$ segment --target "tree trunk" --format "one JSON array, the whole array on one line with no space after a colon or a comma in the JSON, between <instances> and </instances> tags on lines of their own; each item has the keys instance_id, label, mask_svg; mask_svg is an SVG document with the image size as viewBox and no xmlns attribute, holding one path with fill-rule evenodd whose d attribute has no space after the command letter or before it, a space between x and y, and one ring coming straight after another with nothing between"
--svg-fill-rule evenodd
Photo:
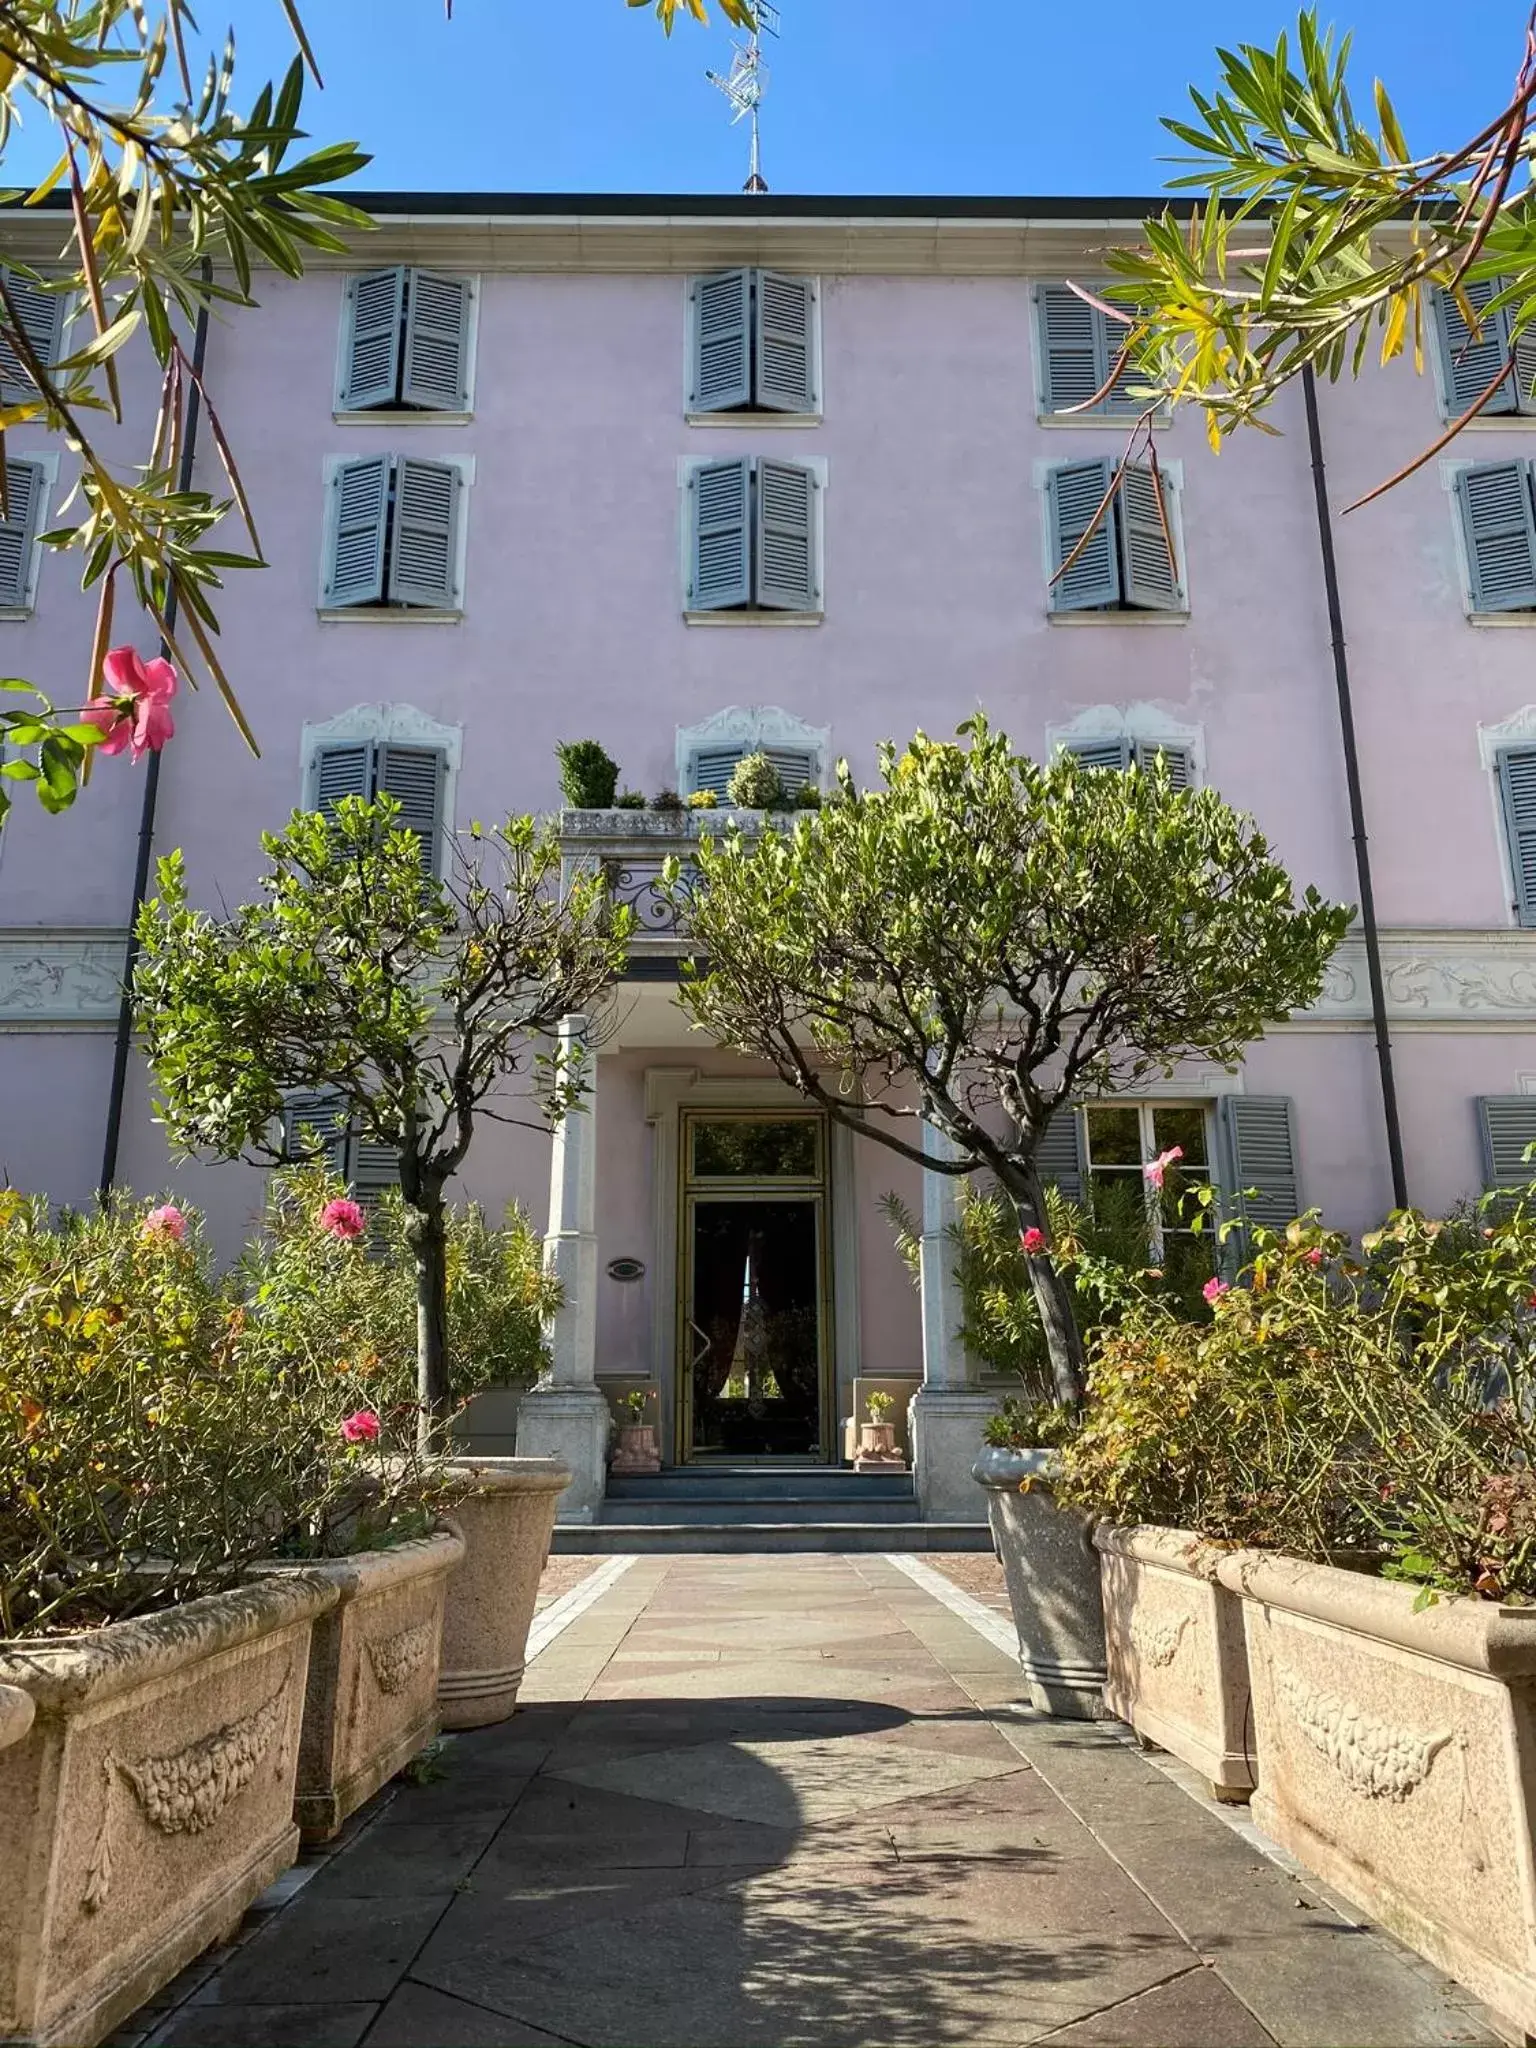
<instances>
[{"instance_id":1,"label":"tree trunk","mask_svg":"<svg viewBox=\"0 0 1536 2048\"><path fill-rule=\"evenodd\" d=\"M441 1447L452 1411L447 1321L446 1211L439 1188L424 1186L417 1200L407 1207L407 1237L413 1255L417 1298L418 1436L423 1451Z\"/></svg>"},{"instance_id":2,"label":"tree trunk","mask_svg":"<svg viewBox=\"0 0 1536 2048\"><path fill-rule=\"evenodd\" d=\"M1067 1407L1080 1407L1085 1396L1085 1360L1071 1289L1048 1252L1028 1257L1027 1266L1051 1365L1057 1400ZM1048 1232L1043 1188L1033 1161L1012 1160L998 1175L1013 1202L1021 1233L1031 1227Z\"/></svg>"}]
</instances>

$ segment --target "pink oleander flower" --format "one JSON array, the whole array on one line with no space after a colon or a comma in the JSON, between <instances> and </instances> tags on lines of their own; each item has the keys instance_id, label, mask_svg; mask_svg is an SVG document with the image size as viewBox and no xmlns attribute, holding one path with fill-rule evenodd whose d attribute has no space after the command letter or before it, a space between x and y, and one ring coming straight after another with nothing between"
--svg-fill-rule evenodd
<instances>
[{"instance_id":1,"label":"pink oleander flower","mask_svg":"<svg viewBox=\"0 0 1536 2048\"><path fill-rule=\"evenodd\" d=\"M1230 1289L1230 1283L1218 1277L1211 1277L1202 1288L1202 1295L1206 1302L1214 1306Z\"/></svg>"},{"instance_id":2,"label":"pink oleander flower","mask_svg":"<svg viewBox=\"0 0 1536 2048\"><path fill-rule=\"evenodd\" d=\"M98 751L111 756L130 748L135 762L147 751L158 752L175 733L170 704L179 684L173 664L159 657L144 663L133 648L125 646L109 651L103 661L104 692L83 707L82 722L96 726L103 734Z\"/></svg>"},{"instance_id":3,"label":"pink oleander flower","mask_svg":"<svg viewBox=\"0 0 1536 2048\"><path fill-rule=\"evenodd\" d=\"M367 1227L365 1212L358 1203L348 1198L338 1198L327 1202L319 1213L318 1222L323 1230L341 1240L354 1240L363 1235Z\"/></svg>"},{"instance_id":4,"label":"pink oleander flower","mask_svg":"<svg viewBox=\"0 0 1536 2048\"><path fill-rule=\"evenodd\" d=\"M1168 1167L1184 1156L1182 1146L1175 1146L1162 1152L1157 1159L1146 1165L1143 1169L1145 1179L1152 1187L1161 1189L1164 1183L1164 1178Z\"/></svg>"},{"instance_id":5,"label":"pink oleander flower","mask_svg":"<svg viewBox=\"0 0 1536 2048\"><path fill-rule=\"evenodd\" d=\"M1046 1239L1042 1230L1032 1225L1021 1233L1020 1242L1022 1251L1028 1256L1034 1256L1043 1253L1046 1249Z\"/></svg>"},{"instance_id":6,"label":"pink oleander flower","mask_svg":"<svg viewBox=\"0 0 1536 2048\"><path fill-rule=\"evenodd\" d=\"M1305 1255L1306 1262L1313 1267L1318 1267L1324 1262L1325 1253L1322 1247L1315 1246L1308 1249Z\"/></svg>"},{"instance_id":7,"label":"pink oleander flower","mask_svg":"<svg viewBox=\"0 0 1536 2048\"><path fill-rule=\"evenodd\" d=\"M370 1410L364 1409L353 1412L343 1420L340 1426L341 1433L346 1442L353 1444L376 1441L380 1434L380 1422L377 1414Z\"/></svg>"},{"instance_id":8,"label":"pink oleander flower","mask_svg":"<svg viewBox=\"0 0 1536 2048\"><path fill-rule=\"evenodd\" d=\"M175 1204L166 1204L156 1207L147 1214L142 1225L142 1234L146 1237L172 1240L179 1242L185 1238L188 1226L184 1213Z\"/></svg>"}]
</instances>

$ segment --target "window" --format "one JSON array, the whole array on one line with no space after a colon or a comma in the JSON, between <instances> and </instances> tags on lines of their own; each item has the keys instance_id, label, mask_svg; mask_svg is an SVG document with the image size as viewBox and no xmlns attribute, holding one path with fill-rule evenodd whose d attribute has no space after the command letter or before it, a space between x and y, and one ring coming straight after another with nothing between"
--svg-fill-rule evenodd
<instances>
[{"instance_id":1,"label":"window","mask_svg":"<svg viewBox=\"0 0 1536 2048\"><path fill-rule=\"evenodd\" d=\"M1171 784L1176 790L1193 786L1194 767L1190 749L1174 742L1109 737L1105 739L1067 742L1064 749L1073 754L1086 766L1122 770L1133 765L1142 768L1150 768L1161 754L1166 763Z\"/></svg>"},{"instance_id":2,"label":"window","mask_svg":"<svg viewBox=\"0 0 1536 2048\"><path fill-rule=\"evenodd\" d=\"M740 457L690 465L686 473L685 509L686 609L689 613L734 612L819 613L821 606L821 540L820 497L824 482L818 464Z\"/></svg>"},{"instance_id":3,"label":"window","mask_svg":"<svg viewBox=\"0 0 1536 2048\"><path fill-rule=\"evenodd\" d=\"M442 837L445 825L445 756L439 748L361 739L317 745L311 760L309 807L329 817L344 796L368 799L387 794L400 803L400 828L414 831L420 840L424 872L435 877L441 872Z\"/></svg>"},{"instance_id":4,"label":"window","mask_svg":"<svg viewBox=\"0 0 1536 2048\"><path fill-rule=\"evenodd\" d=\"M413 410L463 413L470 409L476 287L472 278L399 266L355 275L347 280L343 310L338 406L342 411Z\"/></svg>"},{"instance_id":5,"label":"window","mask_svg":"<svg viewBox=\"0 0 1536 2048\"><path fill-rule=\"evenodd\" d=\"M1536 1178L1536 1163L1526 1157L1528 1149L1536 1145L1536 1095L1477 1097L1476 1103L1484 1171L1484 1183L1486 1191L1523 1188Z\"/></svg>"},{"instance_id":6,"label":"window","mask_svg":"<svg viewBox=\"0 0 1536 2048\"><path fill-rule=\"evenodd\" d=\"M1458 417L1479 399L1513 352L1515 368L1481 409L1479 417L1536 413L1532 389L1536 376L1536 334L1528 327L1516 340L1511 333L1516 306L1498 308L1481 321L1475 335L1454 298L1440 290L1435 295L1436 330L1445 409L1449 417ZM1463 286L1463 295L1471 312L1479 315L1510 281L1501 278L1480 280Z\"/></svg>"},{"instance_id":7,"label":"window","mask_svg":"<svg viewBox=\"0 0 1536 2048\"><path fill-rule=\"evenodd\" d=\"M463 463L401 456L379 455L334 461L328 480L321 599L321 609L378 608L458 613L462 600L466 469Z\"/></svg>"},{"instance_id":8,"label":"window","mask_svg":"<svg viewBox=\"0 0 1536 2048\"><path fill-rule=\"evenodd\" d=\"M375 1202L388 1190L399 1186L399 1156L396 1148L362 1138L348 1122L342 1098L334 1092L322 1091L291 1096L283 1116L283 1148L293 1159L322 1160L331 1172L348 1184L355 1198L366 1206Z\"/></svg>"},{"instance_id":9,"label":"window","mask_svg":"<svg viewBox=\"0 0 1536 2048\"><path fill-rule=\"evenodd\" d=\"M1166 472L1159 478L1147 464L1128 464L1110 505L1100 513L1118 464L1111 458L1098 458L1053 466L1046 476L1051 568L1050 605L1053 612L1148 610L1181 612L1187 609L1176 539L1176 493Z\"/></svg>"},{"instance_id":10,"label":"window","mask_svg":"<svg viewBox=\"0 0 1536 2048\"><path fill-rule=\"evenodd\" d=\"M1145 1225L1152 1263L1162 1266L1175 1290L1209 1278L1212 1270L1212 1240L1209 1228L1197 1234L1190 1228L1187 1191L1212 1179L1207 1134L1207 1111L1201 1104L1088 1103L1083 1110L1087 1196L1099 1228L1124 1229L1128 1236ZM1148 1183L1144 1169L1164 1152L1181 1147L1183 1156L1166 1169L1161 1190Z\"/></svg>"},{"instance_id":11,"label":"window","mask_svg":"<svg viewBox=\"0 0 1536 2048\"><path fill-rule=\"evenodd\" d=\"M694 278L689 284L686 410L692 415L760 411L797 415L817 414L820 409L816 280L757 269L737 269Z\"/></svg>"},{"instance_id":12,"label":"window","mask_svg":"<svg viewBox=\"0 0 1536 2048\"><path fill-rule=\"evenodd\" d=\"M1500 748L1495 759L1513 895L1512 907L1519 926L1536 929L1536 746Z\"/></svg>"},{"instance_id":13,"label":"window","mask_svg":"<svg viewBox=\"0 0 1536 2048\"><path fill-rule=\"evenodd\" d=\"M1124 342L1125 330L1064 284L1041 284L1036 294L1040 353L1042 410L1046 415L1062 414L1082 406L1086 418L1134 415L1143 409L1143 402L1128 395L1124 373L1096 404L1087 404L1104 390Z\"/></svg>"},{"instance_id":14,"label":"window","mask_svg":"<svg viewBox=\"0 0 1536 2048\"><path fill-rule=\"evenodd\" d=\"M62 351L62 332L66 307L66 293L48 289L42 282L5 265L0 271L7 291L29 345L45 367L57 363ZM0 402L13 403L34 396L36 387L11 339L0 333Z\"/></svg>"},{"instance_id":15,"label":"window","mask_svg":"<svg viewBox=\"0 0 1536 2048\"><path fill-rule=\"evenodd\" d=\"M707 788L724 801L733 768L747 753L767 753L791 794L808 783L821 786L823 768L830 758L831 729L812 726L777 705L731 706L694 725L678 728L675 737L676 788L685 795Z\"/></svg>"},{"instance_id":16,"label":"window","mask_svg":"<svg viewBox=\"0 0 1536 2048\"><path fill-rule=\"evenodd\" d=\"M30 612L34 603L39 551L36 538L42 529L48 493L49 467L44 461L6 461L7 517L0 524L0 612Z\"/></svg>"},{"instance_id":17,"label":"window","mask_svg":"<svg viewBox=\"0 0 1536 2048\"><path fill-rule=\"evenodd\" d=\"M1528 459L1468 464L1455 474L1455 489L1466 553L1470 606L1474 614L1536 610L1536 514L1533 510L1532 467Z\"/></svg>"},{"instance_id":18,"label":"window","mask_svg":"<svg viewBox=\"0 0 1536 2048\"><path fill-rule=\"evenodd\" d=\"M777 770L785 790L792 795L816 779L816 758L804 749L768 746L760 748L741 746L701 749L691 757L687 794L709 789L724 803L727 799L730 781L736 766L749 752L765 753Z\"/></svg>"}]
</instances>

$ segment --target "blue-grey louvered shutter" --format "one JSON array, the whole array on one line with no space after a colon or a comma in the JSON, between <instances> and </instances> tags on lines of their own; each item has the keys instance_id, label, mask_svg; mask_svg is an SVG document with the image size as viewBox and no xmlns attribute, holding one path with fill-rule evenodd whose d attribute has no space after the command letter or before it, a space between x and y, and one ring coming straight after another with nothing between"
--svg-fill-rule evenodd
<instances>
[{"instance_id":1,"label":"blue-grey louvered shutter","mask_svg":"<svg viewBox=\"0 0 1536 2048\"><path fill-rule=\"evenodd\" d=\"M64 292L47 290L39 283L6 265L4 272L5 285L21 328L34 353L46 368L59 361L66 299ZM36 387L11 340L0 334L0 397L14 401L35 394Z\"/></svg>"},{"instance_id":2,"label":"blue-grey louvered shutter","mask_svg":"<svg viewBox=\"0 0 1536 2048\"><path fill-rule=\"evenodd\" d=\"M328 819L344 796L356 796L366 800L373 795L374 748L369 741L357 741L324 746L318 751L314 766L314 809Z\"/></svg>"},{"instance_id":3,"label":"blue-grey louvered shutter","mask_svg":"<svg viewBox=\"0 0 1536 2048\"><path fill-rule=\"evenodd\" d=\"M414 457L396 458L395 500L389 561L387 592L390 602L449 610L458 608L457 537L464 488L457 465Z\"/></svg>"},{"instance_id":4,"label":"blue-grey louvered shutter","mask_svg":"<svg viewBox=\"0 0 1536 2048\"><path fill-rule=\"evenodd\" d=\"M687 598L688 610L728 609L751 602L749 459L744 457L700 464L690 472L687 484L690 571Z\"/></svg>"},{"instance_id":5,"label":"blue-grey louvered shutter","mask_svg":"<svg viewBox=\"0 0 1536 2048\"><path fill-rule=\"evenodd\" d=\"M1138 742L1136 749L1137 764L1144 769L1152 769L1160 755L1165 762L1170 785L1175 791L1190 787L1193 779L1192 760L1188 749L1155 741Z\"/></svg>"},{"instance_id":6,"label":"blue-grey louvered shutter","mask_svg":"<svg viewBox=\"0 0 1536 2048\"><path fill-rule=\"evenodd\" d=\"M809 465L761 458L757 466L757 604L766 609L812 611L820 607L816 532L818 483Z\"/></svg>"},{"instance_id":7,"label":"blue-grey louvered shutter","mask_svg":"<svg viewBox=\"0 0 1536 2048\"><path fill-rule=\"evenodd\" d=\"M1118 509L1123 548L1124 596L1126 603L1139 608L1178 610L1183 607L1183 594L1174 553L1170 487L1165 477L1160 481L1148 464L1132 463L1126 466L1120 487Z\"/></svg>"},{"instance_id":8,"label":"blue-grey louvered shutter","mask_svg":"<svg viewBox=\"0 0 1536 2048\"><path fill-rule=\"evenodd\" d=\"M1536 927L1536 747L1519 747L1500 750L1496 760L1515 897L1514 906L1519 925L1529 928Z\"/></svg>"},{"instance_id":9,"label":"blue-grey louvered shutter","mask_svg":"<svg viewBox=\"0 0 1536 2048\"><path fill-rule=\"evenodd\" d=\"M469 278L413 269L408 275L401 396L406 404L434 410L465 411L469 405L468 366L473 285Z\"/></svg>"},{"instance_id":10,"label":"blue-grey louvered shutter","mask_svg":"<svg viewBox=\"0 0 1536 2048\"><path fill-rule=\"evenodd\" d=\"M46 495L47 481L42 464L11 460L6 462L7 517L0 525L0 608L23 608L29 605L32 563Z\"/></svg>"},{"instance_id":11,"label":"blue-grey louvered shutter","mask_svg":"<svg viewBox=\"0 0 1536 2048\"><path fill-rule=\"evenodd\" d=\"M323 583L323 603L330 608L380 602L384 594L384 556L392 458L384 454L359 458L336 465L330 483L329 553Z\"/></svg>"},{"instance_id":12,"label":"blue-grey louvered shutter","mask_svg":"<svg viewBox=\"0 0 1536 2048\"><path fill-rule=\"evenodd\" d=\"M1256 1224L1281 1231L1300 1213L1301 1203L1296 1156L1294 1112L1290 1098L1234 1095L1221 1098L1220 1114L1227 1178L1226 1192L1231 1210L1247 1225Z\"/></svg>"},{"instance_id":13,"label":"blue-grey louvered shutter","mask_svg":"<svg viewBox=\"0 0 1536 2048\"><path fill-rule=\"evenodd\" d=\"M395 798L400 807L399 827L416 833L420 842L423 872L435 876L440 870L444 760L441 750L386 742L379 745L375 793Z\"/></svg>"},{"instance_id":14,"label":"blue-grey louvered shutter","mask_svg":"<svg viewBox=\"0 0 1536 2048\"><path fill-rule=\"evenodd\" d=\"M387 1192L400 1186L398 1148L353 1134L347 1148L346 1177L354 1197L370 1212Z\"/></svg>"},{"instance_id":15,"label":"blue-grey louvered shutter","mask_svg":"<svg viewBox=\"0 0 1536 2048\"><path fill-rule=\"evenodd\" d=\"M1048 491L1053 572L1059 572L1090 528L1109 487L1114 465L1108 457L1058 465L1049 472ZM1121 594L1118 554L1114 537L1115 505L1109 505L1069 569L1050 586L1051 607L1058 611L1085 610L1117 604Z\"/></svg>"},{"instance_id":16,"label":"blue-grey louvered shutter","mask_svg":"<svg viewBox=\"0 0 1536 2048\"><path fill-rule=\"evenodd\" d=\"M287 1099L283 1119L283 1149L291 1160L322 1160L330 1172L339 1177L345 1176L347 1161L347 1120L344 1099L334 1091L323 1090L295 1094Z\"/></svg>"},{"instance_id":17,"label":"blue-grey louvered shutter","mask_svg":"<svg viewBox=\"0 0 1536 2048\"><path fill-rule=\"evenodd\" d=\"M727 799L729 783L734 770L747 749L738 747L699 750L693 757L691 781L693 791L711 790L722 802Z\"/></svg>"},{"instance_id":18,"label":"blue-grey louvered shutter","mask_svg":"<svg viewBox=\"0 0 1536 2048\"><path fill-rule=\"evenodd\" d=\"M1132 755L1130 742L1122 737L1071 743L1067 748L1084 767L1122 770L1130 765Z\"/></svg>"},{"instance_id":19,"label":"blue-grey louvered shutter","mask_svg":"<svg viewBox=\"0 0 1536 2048\"><path fill-rule=\"evenodd\" d=\"M1038 292L1043 408L1047 413L1059 413L1087 403L1101 387L1107 374L1101 342L1101 318L1084 299L1064 285L1042 284Z\"/></svg>"},{"instance_id":20,"label":"blue-grey louvered shutter","mask_svg":"<svg viewBox=\"0 0 1536 2048\"><path fill-rule=\"evenodd\" d=\"M356 275L347 280L343 312L342 373L340 403L343 410L359 410L396 405L399 399L401 346L406 273L402 265Z\"/></svg>"},{"instance_id":21,"label":"blue-grey louvered shutter","mask_svg":"<svg viewBox=\"0 0 1536 2048\"><path fill-rule=\"evenodd\" d=\"M751 404L751 273L744 268L696 278L691 285L694 313L689 409L702 412L728 410Z\"/></svg>"},{"instance_id":22,"label":"blue-grey louvered shutter","mask_svg":"<svg viewBox=\"0 0 1536 2048\"><path fill-rule=\"evenodd\" d=\"M762 271L757 273L754 305L756 377L755 403L763 409L809 414L818 410L814 376L814 339L815 285L812 279Z\"/></svg>"},{"instance_id":23,"label":"blue-grey louvered shutter","mask_svg":"<svg viewBox=\"0 0 1536 2048\"><path fill-rule=\"evenodd\" d=\"M1486 1189L1523 1188L1536 1178L1536 1161L1526 1159L1527 1149L1536 1144L1536 1095L1478 1097L1477 1108Z\"/></svg>"},{"instance_id":24,"label":"blue-grey louvered shutter","mask_svg":"<svg viewBox=\"0 0 1536 2048\"><path fill-rule=\"evenodd\" d=\"M1465 534L1473 610L1485 612L1536 608L1536 516L1533 512L1529 467L1525 460L1474 463L1456 474L1456 488Z\"/></svg>"},{"instance_id":25,"label":"blue-grey louvered shutter","mask_svg":"<svg viewBox=\"0 0 1536 2048\"><path fill-rule=\"evenodd\" d=\"M777 771L784 788L791 796L811 782L815 775L816 764L814 755L806 750L769 746L762 749Z\"/></svg>"},{"instance_id":26,"label":"blue-grey louvered shutter","mask_svg":"<svg viewBox=\"0 0 1536 2048\"><path fill-rule=\"evenodd\" d=\"M1078 1110L1073 1105L1063 1104L1054 1113L1039 1141L1035 1161L1038 1174L1043 1184L1056 1186L1062 1197L1079 1204L1084 1198L1084 1169L1081 1120Z\"/></svg>"},{"instance_id":27,"label":"blue-grey louvered shutter","mask_svg":"<svg viewBox=\"0 0 1536 2048\"><path fill-rule=\"evenodd\" d=\"M1476 337L1451 294L1437 290L1434 299L1444 381L1450 412L1457 417L1473 404L1490 383L1510 348L1508 313L1500 309L1481 321ZM1502 288L1504 280L1486 279L1465 284L1462 291L1471 310L1478 315ZM1508 378L1482 410L1483 415L1511 413L1519 409L1514 381Z\"/></svg>"}]
</instances>

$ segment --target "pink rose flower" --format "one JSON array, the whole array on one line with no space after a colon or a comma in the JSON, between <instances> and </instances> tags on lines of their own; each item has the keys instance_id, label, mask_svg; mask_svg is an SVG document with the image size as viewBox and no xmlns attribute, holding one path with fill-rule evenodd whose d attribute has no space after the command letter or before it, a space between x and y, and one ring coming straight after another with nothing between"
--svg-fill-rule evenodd
<instances>
[{"instance_id":1,"label":"pink rose flower","mask_svg":"<svg viewBox=\"0 0 1536 2048\"><path fill-rule=\"evenodd\" d=\"M1020 1243L1022 1251L1028 1256L1034 1256L1043 1253L1046 1249L1046 1240L1043 1231L1037 1227L1032 1226L1021 1232Z\"/></svg>"},{"instance_id":2,"label":"pink rose flower","mask_svg":"<svg viewBox=\"0 0 1536 2048\"><path fill-rule=\"evenodd\" d=\"M363 1235L367 1227L365 1212L357 1202L347 1198L338 1198L327 1202L320 1212L318 1220L321 1228L338 1239L353 1240Z\"/></svg>"},{"instance_id":3,"label":"pink rose flower","mask_svg":"<svg viewBox=\"0 0 1536 2048\"><path fill-rule=\"evenodd\" d=\"M1325 1256L1323 1248L1315 1246L1308 1249L1305 1255L1306 1262L1313 1267L1319 1266L1323 1263Z\"/></svg>"},{"instance_id":4,"label":"pink rose flower","mask_svg":"<svg viewBox=\"0 0 1536 2048\"><path fill-rule=\"evenodd\" d=\"M111 756L130 748L135 762L147 751L158 752L175 733L170 701L177 691L178 679L173 665L160 657L143 663L133 648L125 646L110 651L102 660L106 691L83 707L82 722L96 726L104 735L98 751Z\"/></svg>"},{"instance_id":5,"label":"pink rose flower","mask_svg":"<svg viewBox=\"0 0 1536 2048\"><path fill-rule=\"evenodd\" d=\"M146 1215L142 1228L142 1234L147 1237L169 1239L179 1242L185 1238L188 1226L186 1217L175 1204L165 1204L155 1208Z\"/></svg>"},{"instance_id":6,"label":"pink rose flower","mask_svg":"<svg viewBox=\"0 0 1536 2048\"><path fill-rule=\"evenodd\" d=\"M1169 1166L1184 1156L1182 1147L1175 1146L1165 1151L1154 1161L1146 1165L1143 1169L1145 1179L1154 1188L1162 1189L1166 1171Z\"/></svg>"},{"instance_id":7,"label":"pink rose flower","mask_svg":"<svg viewBox=\"0 0 1536 2048\"><path fill-rule=\"evenodd\" d=\"M340 1426L342 1436L350 1444L376 1441L380 1433L380 1422L377 1414L370 1410L356 1411L344 1419Z\"/></svg>"},{"instance_id":8,"label":"pink rose flower","mask_svg":"<svg viewBox=\"0 0 1536 2048\"><path fill-rule=\"evenodd\" d=\"M1202 1294L1207 1303L1213 1305L1230 1290L1230 1284L1219 1277L1213 1277L1207 1281L1202 1289Z\"/></svg>"}]
</instances>

